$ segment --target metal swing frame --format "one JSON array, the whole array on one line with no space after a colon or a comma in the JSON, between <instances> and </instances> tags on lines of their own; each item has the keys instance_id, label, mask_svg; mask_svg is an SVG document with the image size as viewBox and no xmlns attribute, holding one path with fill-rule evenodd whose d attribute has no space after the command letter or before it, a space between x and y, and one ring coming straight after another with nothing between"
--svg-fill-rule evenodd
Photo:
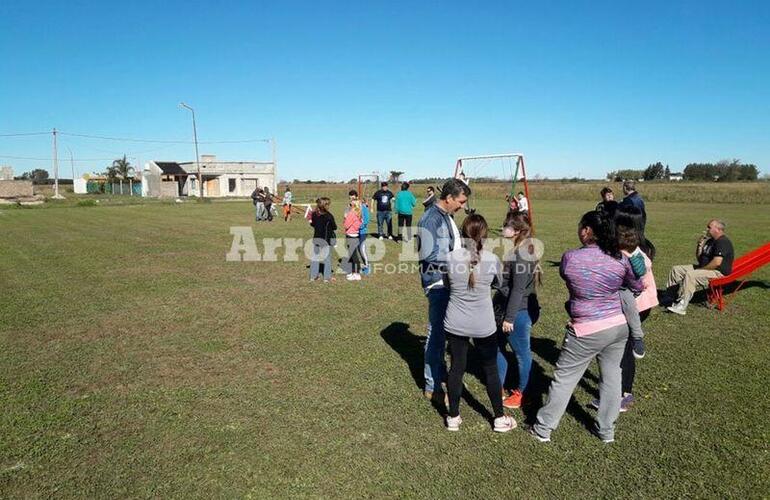
<instances>
[{"instance_id":1,"label":"metal swing frame","mask_svg":"<svg viewBox=\"0 0 770 500\"><path fill-rule=\"evenodd\" d=\"M532 234L534 234L535 230L534 218L532 206L532 201L530 197L526 172L525 161L524 155L517 153L506 153L499 154L459 157L456 162L454 178L459 178L460 173L463 172L463 162L470 160L489 160L509 158L516 158L516 168L511 183L511 195L515 195L515 186L518 176L519 169L521 170L525 196L528 202L528 212Z\"/></svg>"}]
</instances>

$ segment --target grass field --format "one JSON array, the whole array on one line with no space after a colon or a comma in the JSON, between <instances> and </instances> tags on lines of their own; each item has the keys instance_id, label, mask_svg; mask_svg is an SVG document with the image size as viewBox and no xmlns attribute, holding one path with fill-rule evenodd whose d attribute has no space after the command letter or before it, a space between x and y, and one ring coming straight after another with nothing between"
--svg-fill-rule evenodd
<instances>
[{"instance_id":1,"label":"grass field","mask_svg":"<svg viewBox=\"0 0 770 500\"><path fill-rule=\"evenodd\" d=\"M231 243L230 226L252 226L257 237L307 237L310 233L303 220L255 224L248 202L81 206L47 204L43 209L0 209L0 497L393 497L767 497L770 492L769 366L770 268L758 272L722 313L693 304L685 318L655 311L646 323L648 356L638 364L635 408L620 417L615 444L604 445L585 430L594 413L584 405L597 393L598 372L594 363L575 393L575 398L550 444L539 444L519 429L503 436L491 432L485 392L474 371L465 377L476 404L462 401L463 427L459 433L446 433L440 413L421 396L422 348L427 306L415 274L378 274L361 282L309 283L305 262L225 262ZM654 271L660 289L672 264L691 262L694 241L712 215L722 217L738 254L762 244L770 233L770 206L720 203L649 203L648 235L659 249ZM579 214L593 207L594 201L534 200L538 236L546 243L541 321L533 328L534 385L544 392L562 339L566 290L553 264L564 250L577 246L575 227ZM501 202L480 201L477 207L494 222L503 219ZM512 413L520 423L536 410ZM338 200L333 206L339 221L342 207ZM396 262L396 253L390 251L385 261Z\"/></svg>"}]
</instances>

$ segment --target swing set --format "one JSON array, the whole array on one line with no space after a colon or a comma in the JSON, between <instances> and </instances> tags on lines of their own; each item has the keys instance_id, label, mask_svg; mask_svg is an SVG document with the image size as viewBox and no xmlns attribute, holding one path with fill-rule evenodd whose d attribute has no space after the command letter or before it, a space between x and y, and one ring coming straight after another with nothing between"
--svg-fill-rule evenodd
<instances>
[{"instance_id":1,"label":"swing set","mask_svg":"<svg viewBox=\"0 0 770 500\"><path fill-rule=\"evenodd\" d=\"M523 184L523 191L528 203L528 213L533 235L534 233L534 219L526 172L524 155L515 153L499 154L461 157L457 159L454 173L454 177L463 180L467 184L473 179L480 179L484 178L510 180L510 188L509 197L516 197L516 182L520 180Z\"/></svg>"}]
</instances>

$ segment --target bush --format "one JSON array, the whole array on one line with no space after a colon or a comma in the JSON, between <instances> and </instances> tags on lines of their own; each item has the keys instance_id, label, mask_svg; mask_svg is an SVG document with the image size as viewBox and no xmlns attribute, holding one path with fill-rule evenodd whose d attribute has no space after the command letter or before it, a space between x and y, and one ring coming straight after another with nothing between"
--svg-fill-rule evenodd
<instances>
[{"instance_id":1,"label":"bush","mask_svg":"<svg viewBox=\"0 0 770 500\"><path fill-rule=\"evenodd\" d=\"M77 206L80 207L93 207L98 206L97 200L93 199L82 199L77 202Z\"/></svg>"}]
</instances>

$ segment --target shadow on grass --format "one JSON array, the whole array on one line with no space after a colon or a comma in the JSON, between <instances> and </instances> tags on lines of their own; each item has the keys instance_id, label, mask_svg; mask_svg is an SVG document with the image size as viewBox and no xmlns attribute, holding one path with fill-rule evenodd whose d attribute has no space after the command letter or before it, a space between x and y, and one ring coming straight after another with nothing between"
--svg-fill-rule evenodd
<instances>
[{"instance_id":1,"label":"shadow on grass","mask_svg":"<svg viewBox=\"0 0 770 500\"><path fill-rule=\"evenodd\" d=\"M543 368L537 361L533 360L532 369L527 389L528 404L522 406L521 410L525 418L525 422L531 425L535 423L538 410L542 407L545 402L552 379L545 372ZM545 338L531 337L531 350L554 367L560 355L560 350L557 346L555 341ZM589 431L593 430L594 418L572 396L566 411ZM598 390L595 385L599 383L599 378L587 369L579 383L589 394L598 397ZM589 383L589 379L593 384Z\"/></svg>"},{"instance_id":2,"label":"shadow on grass","mask_svg":"<svg viewBox=\"0 0 770 500\"><path fill-rule=\"evenodd\" d=\"M379 333L382 338L406 363L417 388L422 391L424 387L424 353L425 337L417 335L410 331L410 325L402 322L393 322ZM465 388L462 397L469 407L491 422L493 418L492 413ZM465 372L483 381L483 377L478 356L474 348L468 352L468 367ZM436 393L431 403L435 410L443 417L447 415L447 409L443 400L443 394Z\"/></svg>"},{"instance_id":3,"label":"shadow on grass","mask_svg":"<svg viewBox=\"0 0 770 500\"><path fill-rule=\"evenodd\" d=\"M424 385L424 348L425 338L410 331L410 325L402 322L393 322L379 333L382 338L406 363L416 387L422 392ZM538 409L542 406L550 385L551 380L537 361L533 361L532 370L527 390L529 403L522 407L526 423L534 423ZM560 351L553 340L532 337L532 350L549 363L555 365ZM572 397L566 411L588 430L593 428L594 418ZM462 397L468 406L490 422L494 419L490 410L465 388ZM478 354L475 349L469 349L466 373L475 377L483 384L485 380ZM598 383L598 378L592 373L587 371L580 383L588 391L598 396L596 388L587 383L586 378ZM437 395L431 402L434 409L443 417L447 415L447 410L441 397ZM509 360L509 374L515 371L515 358L506 353Z\"/></svg>"},{"instance_id":4,"label":"shadow on grass","mask_svg":"<svg viewBox=\"0 0 770 500\"><path fill-rule=\"evenodd\" d=\"M402 322L394 322L381 331L380 335L387 344L406 362L416 387L423 392L424 384L424 350L425 338L417 335L410 331L410 325ZM447 415L447 411L445 405L437 393L431 401L432 406L442 417Z\"/></svg>"},{"instance_id":5,"label":"shadow on grass","mask_svg":"<svg viewBox=\"0 0 770 500\"><path fill-rule=\"evenodd\" d=\"M770 289L770 283L763 280L746 280L744 283L738 280L723 287L723 294L727 300L731 300L737 296L741 290L746 290L752 288L759 288L765 290ZM658 300L661 306L666 307L673 304L677 295L677 291L678 287L675 286L657 290L658 296ZM704 289L695 292L690 302L692 304L707 304L707 291Z\"/></svg>"}]
</instances>

